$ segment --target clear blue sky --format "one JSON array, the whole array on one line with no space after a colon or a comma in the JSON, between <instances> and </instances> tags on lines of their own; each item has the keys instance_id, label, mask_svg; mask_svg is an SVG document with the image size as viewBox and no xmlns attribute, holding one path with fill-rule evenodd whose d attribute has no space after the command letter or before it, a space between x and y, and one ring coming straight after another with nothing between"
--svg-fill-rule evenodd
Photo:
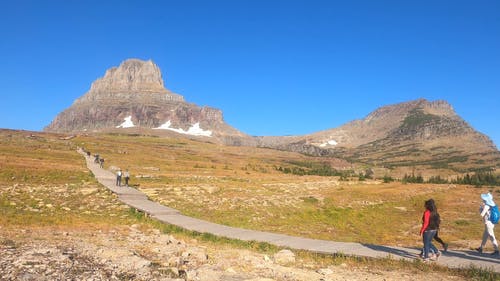
<instances>
[{"instance_id":1,"label":"clear blue sky","mask_svg":"<svg viewBox=\"0 0 500 281\"><path fill-rule=\"evenodd\" d=\"M104 75L106 69L118 65L127 58L151 59L161 68L167 88L184 96L186 100L201 106L206 105L222 109L226 122L242 131L252 135L300 135L336 127L354 119L361 119L380 106L422 98L448 101L463 118L476 129L492 138L498 147L500 143L500 0L372 1L259 0L165 1L74 1L0 0L0 128L42 130L54 117L87 91L94 80Z\"/></svg>"}]
</instances>

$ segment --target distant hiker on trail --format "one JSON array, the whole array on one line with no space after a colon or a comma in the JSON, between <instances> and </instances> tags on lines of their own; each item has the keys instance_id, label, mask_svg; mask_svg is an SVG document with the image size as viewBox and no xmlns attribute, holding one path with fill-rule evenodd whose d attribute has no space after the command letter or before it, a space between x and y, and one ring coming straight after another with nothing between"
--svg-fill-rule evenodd
<instances>
[{"instance_id":1,"label":"distant hiker on trail","mask_svg":"<svg viewBox=\"0 0 500 281\"><path fill-rule=\"evenodd\" d=\"M128 186L128 184L130 176L128 169L126 169L126 171L124 173L125 182L125 186L129 187Z\"/></svg>"},{"instance_id":2,"label":"distant hiker on trail","mask_svg":"<svg viewBox=\"0 0 500 281\"><path fill-rule=\"evenodd\" d=\"M497 209L495 202L493 201L493 197L491 193L487 193L485 194L481 194L481 198L483 202L480 208L480 214L483 220L485 226L484 230L483 235L481 246L475 249L480 253L482 253L488 239L490 239L494 247L494 251L491 255L499 255L499 248L498 243L495 237L494 230L495 225L491 219L493 216L493 209Z\"/></svg>"},{"instance_id":3,"label":"distant hiker on trail","mask_svg":"<svg viewBox=\"0 0 500 281\"><path fill-rule=\"evenodd\" d=\"M121 186L121 184L122 172L120 168L117 173L116 184L117 186Z\"/></svg>"},{"instance_id":4,"label":"distant hiker on trail","mask_svg":"<svg viewBox=\"0 0 500 281\"><path fill-rule=\"evenodd\" d=\"M94 162L95 163L99 163L99 154L95 154L94 157L95 157Z\"/></svg>"},{"instance_id":5,"label":"distant hiker on trail","mask_svg":"<svg viewBox=\"0 0 500 281\"><path fill-rule=\"evenodd\" d=\"M90 151L86 151L87 158L88 157L92 156L91 155Z\"/></svg>"},{"instance_id":6,"label":"distant hiker on trail","mask_svg":"<svg viewBox=\"0 0 500 281\"><path fill-rule=\"evenodd\" d=\"M102 158L99 159L100 163L100 168L103 168L104 159Z\"/></svg>"},{"instance_id":7,"label":"distant hiker on trail","mask_svg":"<svg viewBox=\"0 0 500 281\"><path fill-rule=\"evenodd\" d=\"M422 219L422 226L420 230L420 234L423 238L424 249L422 257L424 261L435 260L439 258L440 254L439 250L433 245L432 240L436 234L439 227L440 219L438 212L433 199L429 199L424 203L425 209ZM431 248L434 253L430 260L429 256L430 252Z\"/></svg>"}]
</instances>

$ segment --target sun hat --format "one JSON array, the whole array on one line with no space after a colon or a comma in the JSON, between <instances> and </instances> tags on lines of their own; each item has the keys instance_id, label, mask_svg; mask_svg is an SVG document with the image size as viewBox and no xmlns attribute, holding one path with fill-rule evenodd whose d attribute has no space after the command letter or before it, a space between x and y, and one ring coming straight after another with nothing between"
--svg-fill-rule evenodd
<instances>
[{"instance_id":1,"label":"sun hat","mask_svg":"<svg viewBox=\"0 0 500 281\"><path fill-rule=\"evenodd\" d=\"M494 206L496 205L493 200L493 195L492 197L491 193L487 193L485 194L481 194L481 197L482 199L485 203L486 204L490 206Z\"/></svg>"}]
</instances>

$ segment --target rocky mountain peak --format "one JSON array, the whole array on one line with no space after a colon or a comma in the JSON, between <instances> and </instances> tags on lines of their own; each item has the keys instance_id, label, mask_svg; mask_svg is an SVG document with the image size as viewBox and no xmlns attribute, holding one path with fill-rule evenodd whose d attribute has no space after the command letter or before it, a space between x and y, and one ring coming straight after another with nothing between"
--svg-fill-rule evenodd
<instances>
[{"instance_id":1,"label":"rocky mountain peak","mask_svg":"<svg viewBox=\"0 0 500 281\"><path fill-rule=\"evenodd\" d=\"M103 77L93 82L89 91L75 101L72 106L59 114L44 130L52 132L70 132L89 131L93 132L128 129L132 128L137 131L152 129L159 134L163 132L176 132L182 134L224 139L236 136L242 138L248 137L224 122L222 112L218 109L207 107L201 107L185 102L183 97L170 91L165 88L160 69L154 62L135 59L128 59L118 66L108 69Z\"/></svg>"},{"instance_id":2,"label":"rocky mountain peak","mask_svg":"<svg viewBox=\"0 0 500 281\"><path fill-rule=\"evenodd\" d=\"M95 81L91 87L91 92L127 92L131 91L144 93L153 92L165 92L164 82L159 68L152 60L144 61L137 59L129 59L121 63L119 67L114 67L106 71L105 76Z\"/></svg>"},{"instance_id":3,"label":"rocky mountain peak","mask_svg":"<svg viewBox=\"0 0 500 281\"><path fill-rule=\"evenodd\" d=\"M423 100L421 107L426 113L435 115L440 116L453 117L457 117L457 115L453 108L447 101L441 100L430 102L426 100Z\"/></svg>"}]
</instances>

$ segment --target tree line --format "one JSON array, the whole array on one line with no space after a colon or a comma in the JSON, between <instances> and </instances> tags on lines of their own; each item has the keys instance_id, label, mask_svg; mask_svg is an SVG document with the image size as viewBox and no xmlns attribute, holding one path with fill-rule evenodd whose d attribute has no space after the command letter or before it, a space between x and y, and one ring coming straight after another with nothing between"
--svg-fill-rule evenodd
<instances>
[{"instance_id":1,"label":"tree line","mask_svg":"<svg viewBox=\"0 0 500 281\"><path fill-rule=\"evenodd\" d=\"M439 176L433 176L426 180L420 175L415 176L414 174L410 175L405 174L405 175L401 181L404 183L424 183L445 184L450 183L455 184L459 184L481 186L485 185L488 186L500 186L500 175L496 175L491 172L484 172L480 171L473 174L468 173L463 176L459 176L451 180L446 179Z\"/></svg>"},{"instance_id":2,"label":"tree line","mask_svg":"<svg viewBox=\"0 0 500 281\"><path fill-rule=\"evenodd\" d=\"M457 184L481 186L500 186L500 175L496 175L489 171L479 171L472 174L467 173L463 176L458 176L451 180L449 180L440 176L432 176L427 179L420 175L410 174L412 175L405 174L402 179L395 179L387 175L381 179L385 182L400 181L403 183L418 183L441 184ZM373 172L371 169L367 169L363 172L356 173L352 170L339 171L326 164L320 165L313 165L310 163L301 163L303 167L275 167L275 169L286 174L303 175L334 176L339 176L341 180L348 180L349 178L356 177L360 180L371 179L373 178Z\"/></svg>"}]
</instances>

